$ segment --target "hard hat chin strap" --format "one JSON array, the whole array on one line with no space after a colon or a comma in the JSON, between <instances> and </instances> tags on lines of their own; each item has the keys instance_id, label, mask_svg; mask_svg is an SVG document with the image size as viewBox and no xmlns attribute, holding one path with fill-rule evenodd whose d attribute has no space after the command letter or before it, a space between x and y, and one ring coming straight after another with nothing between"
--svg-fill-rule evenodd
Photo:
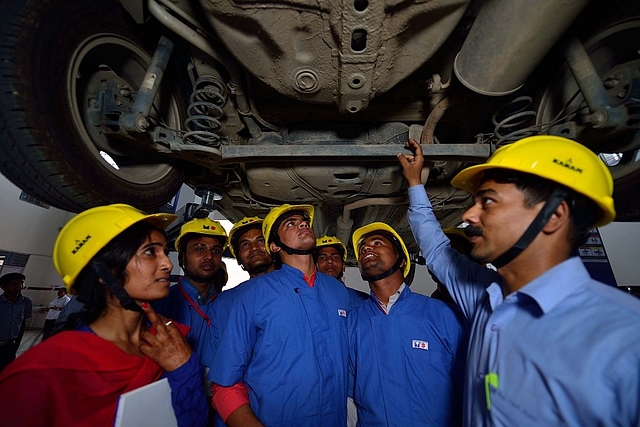
<instances>
[{"instance_id":1,"label":"hard hat chin strap","mask_svg":"<svg viewBox=\"0 0 640 427\"><path fill-rule=\"evenodd\" d=\"M541 210L518 241L509 249L490 263L498 269L508 264L527 248L547 223L560 204L565 200L568 194L567 190L563 188L555 188L552 192L545 204Z\"/></svg>"},{"instance_id":2,"label":"hard hat chin strap","mask_svg":"<svg viewBox=\"0 0 640 427\"><path fill-rule=\"evenodd\" d=\"M316 247L306 250L295 249L288 246L281 242L280 239L277 239L273 242L276 244L284 251L288 254L291 255L309 255L314 253Z\"/></svg>"},{"instance_id":3,"label":"hard hat chin strap","mask_svg":"<svg viewBox=\"0 0 640 427\"><path fill-rule=\"evenodd\" d=\"M388 277L398 271L404 259L403 257L399 256L397 260L393 266L388 270L380 274L371 276L366 276L363 274L361 274L362 279L367 282L374 282Z\"/></svg>"},{"instance_id":4,"label":"hard hat chin strap","mask_svg":"<svg viewBox=\"0 0 640 427\"><path fill-rule=\"evenodd\" d=\"M142 308L129 296L122 285L118 282L109 268L103 263L94 261L92 264L95 272L103 281L111 293L117 297L122 307L128 310L138 312L143 312Z\"/></svg>"}]
</instances>

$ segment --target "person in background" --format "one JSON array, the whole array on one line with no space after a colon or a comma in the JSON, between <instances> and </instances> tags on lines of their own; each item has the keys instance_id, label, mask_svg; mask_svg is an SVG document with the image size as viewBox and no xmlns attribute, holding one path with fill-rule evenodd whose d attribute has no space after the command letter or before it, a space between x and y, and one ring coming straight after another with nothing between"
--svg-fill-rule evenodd
<instances>
[{"instance_id":1,"label":"person in background","mask_svg":"<svg viewBox=\"0 0 640 427\"><path fill-rule=\"evenodd\" d=\"M178 252L179 265L184 270L184 276L179 279L178 283L170 288L168 296L155 302L153 306L158 313L190 327L187 337L187 341L198 356L203 367L204 383L205 392L210 395L211 386L206 380L207 373L210 368L211 359L209 353L213 315L213 303L218 294L222 289L228 278L222 258L222 254L227 245L227 233L219 222L208 218L196 218L182 225L179 235L175 243L175 248Z\"/></svg>"},{"instance_id":2,"label":"person in background","mask_svg":"<svg viewBox=\"0 0 640 427\"><path fill-rule=\"evenodd\" d=\"M353 234L352 240L362 279L368 282L372 291L370 299L358 307L349 317L350 356L349 360L350 376L349 394L356 402L358 426L458 426L461 421L462 395L467 338L463 318L456 308L445 303L411 291L404 281L410 270L409 254L402 238L387 224L376 222L357 229Z\"/></svg>"},{"instance_id":3,"label":"person in background","mask_svg":"<svg viewBox=\"0 0 640 427\"><path fill-rule=\"evenodd\" d=\"M145 214L128 205L116 204L89 209L72 218L61 230L55 243L52 256L54 265L71 294L79 294L86 308L72 315L74 329L60 332L25 352L0 374L0 409L3 425L15 427L47 426L113 426L120 395L147 385L163 377L167 378L172 396L153 402L159 406L172 404L179 427L206 426L208 406L202 387L202 374L198 360L181 334L180 325L156 314L149 303L168 295L172 267L164 228L177 217L167 214Z\"/></svg>"},{"instance_id":4,"label":"person in background","mask_svg":"<svg viewBox=\"0 0 640 427\"><path fill-rule=\"evenodd\" d=\"M26 276L20 273L15 272L8 273L0 277L0 287L4 292L0 297L0 372L11 362L15 359L26 328L26 320L32 317L33 303L31 298L21 294Z\"/></svg>"},{"instance_id":5,"label":"person in background","mask_svg":"<svg viewBox=\"0 0 640 427\"><path fill-rule=\"evenodd\" d=\"M58 297L54 300L50 302L48 308L46 308L47 312L43 329L43 333L42 340L45 340L53 334L54 328L56 321L64 307L67 305L71 298L67 294L67 288L60 288L57 292Z\"/></svg>"},{"instance_id":6,"label":"person in background","mask_svg":"<svg viewBox=\"0 0 640 427\"><path fill-rule=\"evenodd\" d=\"M78 295L72 295L69 301L61 311L59 314L54 326L54 334L59 330L68 329L70 328L65 327L65 323L71 319L71 315L79 312L84 309L85 306L84 303L78 300Z\"/></svg>"},{"instance_id":7,"label":"person in background","mask_svg":"<svg viewBox=\"0 0 640 427\"><path fill-rule=\"evenodd\" d=\"M263 221L260 217L246 217L235 223L229 233L230 249L231 253L236 259L239 265L248 273L251 278L274 271L275 267L271 256L265 247L265 240L261 229Z\"/></svg>"},{"instance_id":8,"label":"person in background","mask_svg":"<svg viewBox=\"0 0 640 427\"><path fill-rule=\"evenodd\" d=\"M263 220L258 217L244 217L233 225L229 233L229 246L231 254L235 257L239 265L253 278L269 273L276 268L270 254L266 249L262 229ZM224 329L234 303L235 295L244 282L219 294L213 305L213 315L215 320L211 329L211 337L206 358L211 361L215 354L220 339L220 335ZM214 425L225 425L217 413L214 419Z\"/></svg>"},{"instance_id":9,"label":"person in background","mask_svg":"<svg viewBox=\"0 0 640 427\"><path fill-rule=\"evenodd\" d=\"M265 247L265 240L262 234L262 226L263 220L257 217L246 217L235 223L229 233L230 251L242 268L249 273L250 278L254 278L261 275L266 274L274 270L275 266L272 257ZM219 338L217 334L223 330L232 306L235 294L242 284L221 293L216 299L214 303L213 311L216 321L212 330L215 335L213 342L217 342ZM211 348L211 358L215 352L215 348Z\"/></svg>"},{"instance_id":10,"label":"person in background","mask_svg":"<svg viewBox=\"0 0 640 427\"><path fill-rule=\"evenodd\" d=\"M344 282L344 274L346 270L347 252L345 244L336 237L332 236L324 236L316 239L316 248L314 252L314 261L316 265L317 271L326 274ZM362 301L369 299L368 294L352 288L348 287L347 288L353 300L353 307L357 306Z\"/></svg>"},{"instance_id":11,"label":"person in background","mask_svg":"<svg viewBox=\"0 0 640 427\"><path fill-rule=\"evenodd\" d=\"M498 149L485 163L466 168L453 178L451 185L473 193L473 203L461 219L470 224L464 229L473 246L471 256L480 262L492 264L498 271L490 270L452 249L437 220L420 179L424 163L421 146L411 139L407 145L414 155L397 154L410 188L409 223L429 268L440 279L472 325L465 385L464 425L469 426L640 426L640 341L637 337L640 326L640 301L592 278L574 251L586 238L591 228L603 226L615 218L612 175L600 158L583 145L562 137L540 135L526 138Z\"/></svg>"},{"instance_id":12,"label":"person in background","mask_svg":"<svg viewBox=\"0 0 640 427\"><path fill-rule=\"evenodd\" d=\"M279 258L282 264L280 269L254 278L244 283L237 291L226 327L221 335L209 376L214 385L213 402L223 421L229 426L346 426L348 345L347 338L347 314L350 309L350 299L344 284L324 274L317 274L312 254L315 247L315 236L311 228L315 209L309 205L290 205L286 204L272 209L263 221L262 228L266 241L265 246L274 258Z\"/></svg>"}]
</instances>

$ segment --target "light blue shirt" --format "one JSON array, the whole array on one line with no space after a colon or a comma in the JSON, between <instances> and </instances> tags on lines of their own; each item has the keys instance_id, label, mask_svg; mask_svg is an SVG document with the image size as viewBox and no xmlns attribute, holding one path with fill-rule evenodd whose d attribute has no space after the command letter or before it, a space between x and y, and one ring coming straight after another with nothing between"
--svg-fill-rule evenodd
<instances>
[{"instance_id":1,"label":"light blue shirt","mask_svg":"<svg viewBox=\"0 0 640 427\"><path fill-rule=\"evenodd\" d=\"M409 188L410 206L408 215L409 223L429 268L445 285L467 318L473 321L469 347L465 391L464 426L640 426L640 301L614 288L591 279L579 258L571 258L549 270L517 291L503 298L499 274L472 262L449 246L448 239L442 231L422 185Z\"/></svg>"},{"instance_id":2,"label":"light blue shirt","mask_svg":"<svg viewBox=\"0 0 640 427\"><path fill-rule=\"evenodd\" d=\"M12 339L16 339L20 334L23 322L32 317L32 298L22 295L20 295L15 303L13 303L7 299L5 293L0 296L0 340L2 341Z\"/></svg>"}]
</instances>

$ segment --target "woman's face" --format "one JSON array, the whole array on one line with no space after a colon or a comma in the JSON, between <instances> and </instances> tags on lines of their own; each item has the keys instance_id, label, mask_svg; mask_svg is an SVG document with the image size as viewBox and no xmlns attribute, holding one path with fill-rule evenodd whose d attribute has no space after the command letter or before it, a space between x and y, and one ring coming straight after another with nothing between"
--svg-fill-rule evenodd
<instances>
[{"instance_id":1,"label":"woman's face","mask_svg":"<svg viewBox=\"0 0 640 427\"><path fill-rule=\"evenodd\" d=\"M130 260L126 267L126 280L124 288L132 299L143 302L152 301L165 297L167 295L170 284L170 275L173 265L168 257L169 251L165 237L159 232L154 230L145 241L137 250L135 254Z\"/></svg>"}]
</instances>

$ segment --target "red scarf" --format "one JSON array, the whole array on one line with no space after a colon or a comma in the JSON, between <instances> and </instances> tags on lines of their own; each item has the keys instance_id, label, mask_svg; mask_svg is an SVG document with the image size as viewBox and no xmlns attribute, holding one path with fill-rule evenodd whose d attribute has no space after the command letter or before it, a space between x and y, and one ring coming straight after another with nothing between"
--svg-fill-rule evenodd
<instances>
[{"instance_id":1,"label":"red scarf","mask_svg":"<svg viewBox=\"0 0 640 427\"><path fill-rule=\"evenodd\" d=\"M62 426L87 427L113 426L118 400L121 394L158 380L164 371L149 358L129 355L113 344L91 333L75 331L68 331L57 334L21 355L0 374L0 415L3 425L18 427L45 426Z\"/></svg>"}]
</instances>

